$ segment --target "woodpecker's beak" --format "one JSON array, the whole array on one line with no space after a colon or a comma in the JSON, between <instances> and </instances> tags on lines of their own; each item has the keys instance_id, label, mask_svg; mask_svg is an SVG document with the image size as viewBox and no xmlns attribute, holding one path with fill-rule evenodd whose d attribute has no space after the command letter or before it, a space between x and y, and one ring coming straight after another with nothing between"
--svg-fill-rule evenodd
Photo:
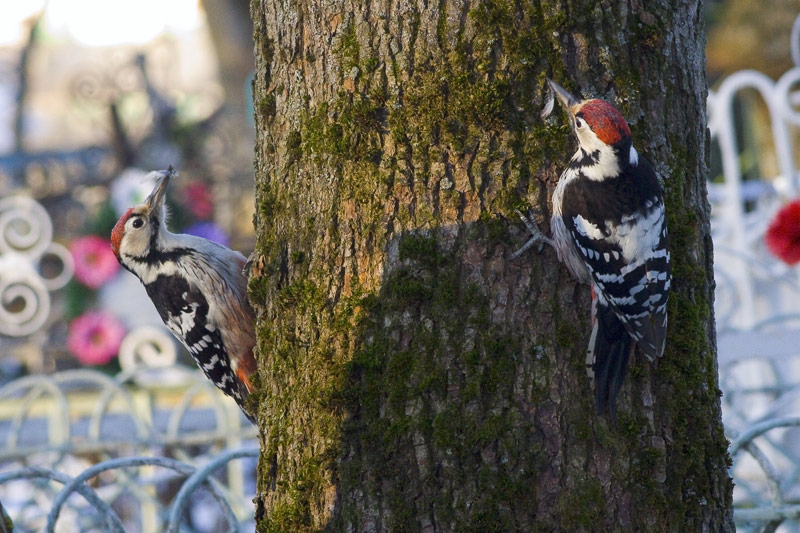
<instances>
[{"instance_id":1,"label":"woodpecker's beak","mask_svg":"<svg viewBox=\"0 0 800 533\"><path fill-rule=\"evenodd\" d=\"M566 111L571 115L572 113L571 108L580 103L580 100L575 97L565 89L557 83L549 79L547 81L557 97L559 101Z\"/></svg>"},{"instance_id":2,"label":"woodpecker's beak","mask_svg":"<svg viewBox=\"0 0 800 533\"><path fill-rule=\"evenodd\" d=\"M177 172L171 166L166 170L151 172L147 178L155 178L158 180L154 189L144 202L150 209L150 218L161 216L165 206L166 191L171 178L177 176Z\"/></svg>"}]
</instances>

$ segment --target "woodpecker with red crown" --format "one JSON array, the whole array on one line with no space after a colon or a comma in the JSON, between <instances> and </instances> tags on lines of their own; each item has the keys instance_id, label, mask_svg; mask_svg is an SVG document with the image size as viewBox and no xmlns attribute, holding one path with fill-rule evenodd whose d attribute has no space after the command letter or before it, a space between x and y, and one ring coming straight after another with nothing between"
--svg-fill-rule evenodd
<instances>
[{"instance_id":1,"label":"woodpecker with red crown","mask_svg":"<svg viewBox=\"0 0 800 533\"><path fill-rule=\"evenodd\" d=\"M670 259L662 188L650 163L638 154L633 146L629 126L618 110L608 102L599 99L579 100L554 81L547 81L566 111L579 144L577 151L560 177L552 197L551 239L544 236L532 221L519 213L533 237L511 257L517 257L537 241L554 245L559 259L579 281L590 284L592 289L592 330L586 357L587 372L594 381L596 405L600 415L607 409L613 423L616 419L616 401L634 344L651 362L663 354L667 328L667 304L671 279Z\"/></svg>"},{"instance_id":2,"label":"woodpecker with red crown","mask_svg":"<svg viewBox=\"0 0 800 533\"><path fill-rule=\"evenodd\" d=\"M243 272L245 258L239 253L201 237L170 233L167 228L166 191L170 180L178 174L170 166L168 170L152 172L147 177L157 180L153 191L144 202L127 210L114 227L111 236L112 249L121 265L138 277L165 324L184 345L208 378L224 393L234 399L250 421L254 422L253 414L247 410L246 401L252 388L250 377L257 368L253 353L255 342L254 324L255 314L247 299L247 279Z\"/></svg>"}]
</instances>

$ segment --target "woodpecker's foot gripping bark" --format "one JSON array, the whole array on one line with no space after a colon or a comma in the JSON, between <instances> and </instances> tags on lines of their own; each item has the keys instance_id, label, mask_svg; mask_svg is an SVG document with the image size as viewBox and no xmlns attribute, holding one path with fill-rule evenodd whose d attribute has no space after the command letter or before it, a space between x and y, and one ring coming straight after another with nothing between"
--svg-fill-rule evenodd
<instances>
[{"instance_id":1,"label":"woodpecker's foot gripping bark","mask_svg":"<svg viewBox=\"0 0 800 533\"><path fill-rule=\"evenodd\" d=\"M544 243L554 246L554 241L543 234L534 221L532 216L528 217L518 210L515 210L518 215L528 230L531 235L530 239L520 248L511 255L510 259L515 259L535 244L540 243L537 251L541 252Z\"/></svg>"}]
</instances>

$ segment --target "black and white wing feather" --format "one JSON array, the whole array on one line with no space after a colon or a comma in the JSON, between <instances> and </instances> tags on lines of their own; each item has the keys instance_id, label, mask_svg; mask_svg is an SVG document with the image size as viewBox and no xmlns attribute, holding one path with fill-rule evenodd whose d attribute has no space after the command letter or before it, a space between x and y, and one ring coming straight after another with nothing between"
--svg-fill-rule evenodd
<instances>
[{"instance_id":1,"label":"black and white wing feather","mask_svg":"<svg viewBox=\"0 0 800 533\"><path fill-rule=\"evenodd\" d=\"M154 302L159 313L166 326L185 346L209 380L225 394L233 398L247 414L244 403L249 394L246 386L236 375L220 331L209 319L209 304L199 289L181 276L160 275L154 281L146 286L148 294Z\"/></svg>"},{"instance_id":2,"label":"black and white wing feather","mask_svg":"<svg viewBox=\"0 0 800 533\"><path fill-rule=\"evenodd\" d=\"M643 158L638 165L636 175L629 171L614 179L596 181L580 176L568 184L564 192L562 219L574 245L575 250L588 270L600 304L609 306L644 353L651 360L662 356L666 334L668 293L671 279L670 257L668 249L663 196L655 174ZM618 213L618 219L610 219L608 213ZM635 200L646 197L644 203Z\"/></svg>"}]
</instances>

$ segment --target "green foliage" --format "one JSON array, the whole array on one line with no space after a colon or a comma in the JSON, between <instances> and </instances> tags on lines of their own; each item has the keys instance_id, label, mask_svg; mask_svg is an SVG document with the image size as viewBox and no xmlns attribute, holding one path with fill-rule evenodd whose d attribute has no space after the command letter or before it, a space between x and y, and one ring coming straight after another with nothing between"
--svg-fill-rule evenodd
<instances>
[{"instance_id":1,"label":"green foliage","mask_svg":"<svg viewBox=\"0 0 800 533\"><path fill-rule=\"evenodd\" d=\"M97 235L104 238L108 238L119 217L110 203L104 203L95 215L88 220L85 234L90 234Z\"/></svg>"},{"instance_id":2,"label":"green foliage","mask_svg":"<svg viewBox=\"0 0 800 533\"><path fill-rule=\"evenodd\" d=\"M65 304L64 319L68 322L77 317L87 310L94 300L95 291L80 283L75 280L71 280L64 288L65 298Z\"/></svg>"}]
</instances>

